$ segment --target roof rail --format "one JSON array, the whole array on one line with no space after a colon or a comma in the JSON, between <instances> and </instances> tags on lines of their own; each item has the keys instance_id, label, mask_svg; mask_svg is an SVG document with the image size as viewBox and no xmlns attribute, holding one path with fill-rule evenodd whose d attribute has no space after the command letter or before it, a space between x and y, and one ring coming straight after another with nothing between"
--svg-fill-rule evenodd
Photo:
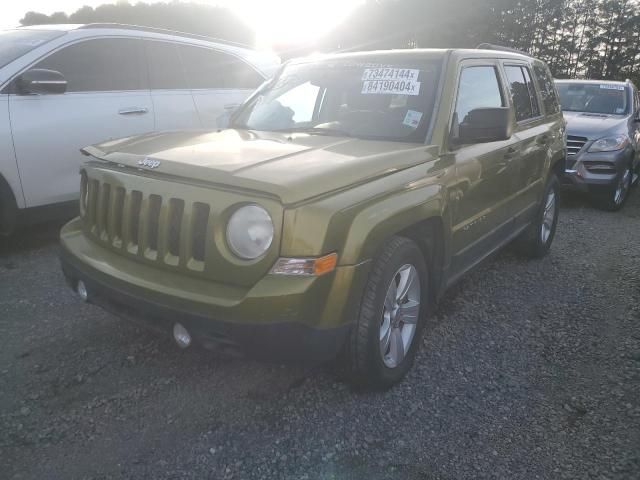
<instances>
[{"instance_id":1,"label":"roof rail","mask_svg":"<svg viewBox=\"0 0 640 480\"><path fill-rule=\"evenodd\" d=\"M529 53L519 50L513 48L496 45L488 43L481 43L475 48L478 49L493 50L498 51L502 51L519 54L524 56L531 57Z\"/></svg>"},{"instance_id":2,"label":"roof rail","mask_svg":"<svg viewBox=\"0 0 640 480\"><path fill-rule=\"evenodd\" d=\"M226 40L207 36L161 28L145 26L114 23L90 23L78 27L78 29L92 29L107 28L131 30L182 36L188 38L204 40L243 48L252 49L253 47L243 43Z\"/></svg>"}]
</instances>

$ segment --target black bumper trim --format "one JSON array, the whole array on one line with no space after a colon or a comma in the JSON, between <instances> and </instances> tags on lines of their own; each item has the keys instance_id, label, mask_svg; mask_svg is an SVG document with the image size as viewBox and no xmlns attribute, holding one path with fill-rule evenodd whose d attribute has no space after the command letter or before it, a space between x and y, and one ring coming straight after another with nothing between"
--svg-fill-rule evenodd
<instances>
[{"instance_id":1,"label":"black bumper trim","mask_svg":"<svg viewBox=\"0 0 640 480\"><path fill-rule=\"evenodd\" d=\"M87 287L90 302L119 317L142 325L165 334L171 335L173 325L178 322L188 329L194 340L203 344L212 343L237 348L249 357L267 361L290 362L319 363L333 359L339 354L349 332L350 325L329 329L317 329L296 323L283 323L256 325L233 323L184 311L131 295L124 291L110 287L92 277L90 273L84 272L72 264L69 254L62 250L60 258L65 279L70 287L74 288L79 280L83 281Z\"/></svg>"}]
</instances>

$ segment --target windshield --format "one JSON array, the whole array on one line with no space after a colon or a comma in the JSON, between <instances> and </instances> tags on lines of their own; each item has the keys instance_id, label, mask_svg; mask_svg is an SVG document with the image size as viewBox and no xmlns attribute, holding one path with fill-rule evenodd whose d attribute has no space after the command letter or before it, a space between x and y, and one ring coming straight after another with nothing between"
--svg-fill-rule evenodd
<instances>
[{"instance_id":1,"label":"windshield","mask_svg":"<svg viewBox=\"0 0 640 480\"><path fill-rule=\"evenodd\" d=\"M51 40L66 33L62 31L38 30L6 30L0 32L0 69L14 60L37 47Z\"/></svg>"},{"instance_id":2,"label":"windshield","mask_svg":"<svg viewBox=\"0 0 640 480\"><path fill-rule=\"evenodd\" d=\"M441 60L419 60L414 57L409 60L393 62L387 60L376 62L368 57L366 64L353 59L289 65L273 81L267 84L237 113L232 127L268 131L302 132L373 139L424 143L432 116L441 64Z\"/></svg>"},{"instance_id":3,"label":"windshield","mask_svg":"<svg viewBox=\"0 0 640 480\"><path fill-rule=\"evenodd\" d=\"M623 115L628 113L628 96L624 85L609 83L588 83L557 83L558 88L563 111L570 111L600 114L608 114Z\"/></svg>"}]
</instances>

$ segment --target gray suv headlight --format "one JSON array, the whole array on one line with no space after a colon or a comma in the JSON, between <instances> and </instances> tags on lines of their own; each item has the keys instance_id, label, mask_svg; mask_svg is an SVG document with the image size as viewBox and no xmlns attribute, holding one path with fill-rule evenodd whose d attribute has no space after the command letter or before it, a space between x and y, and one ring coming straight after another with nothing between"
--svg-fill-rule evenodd
<instances>
[{"instance_id":1,"label":"gray suv headlight","mask_svg":"<svg viewBox=\"0 0 640 480\"><path fill-rule=\"evenodd\" d=\"M605 152L621 150L627 146L629 142L629 139L627 135L622 134L614 136L602 138L594 142L591 146L588 151L591 152Z\"/></svg>"},{"instance_id":2,"label":"gray suv headlight","mask_svg":"<svg viewBox=\"0 0 640 480\"><path fill-rule=\"evenodd\" d=\"M274 227L273 222L268 212L260 206L255 204L250 204L239 208L232 214L227 225L227 229L226 236L228 245L232 252L241 259L250 260L256 259L262 255L268 250L272 243L274 234Z\"/></svg>"}]
</instances>

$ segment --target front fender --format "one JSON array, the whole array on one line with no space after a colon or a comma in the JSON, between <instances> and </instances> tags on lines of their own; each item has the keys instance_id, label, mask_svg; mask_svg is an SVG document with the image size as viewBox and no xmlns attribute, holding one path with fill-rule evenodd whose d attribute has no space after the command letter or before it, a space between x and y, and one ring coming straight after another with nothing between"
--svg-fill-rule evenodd
<instances>
[{"instance_id":1,"label":"front fender","mask_svg":"<svg viewBox=\"0 0 640 480\"><path fill-rule=\"evenodd\" d=\"M442 217L446 209L445 180L446 172L426 163L309 204L286 210L280 254L285 257L315 256L338 251L340 265L356 265L372 258L387 239L411 226L433 217ZM445 228L449 231L450 222L444 221Z\"/></svg>"},{"instance_id":2,"label":"front fender","mask_svg":"<svg viewBox=\"0 0 640 480\"><path fill-rule=\"evenodd\" d=\"M445 210L444 189L441 185L431 184L398 192L363 209L353 218L341 252L341 261L347 264L357 264L374 257L388 239L394 235L412 226L431 218L442 218Z\"/></svg>"}]
</instances>

